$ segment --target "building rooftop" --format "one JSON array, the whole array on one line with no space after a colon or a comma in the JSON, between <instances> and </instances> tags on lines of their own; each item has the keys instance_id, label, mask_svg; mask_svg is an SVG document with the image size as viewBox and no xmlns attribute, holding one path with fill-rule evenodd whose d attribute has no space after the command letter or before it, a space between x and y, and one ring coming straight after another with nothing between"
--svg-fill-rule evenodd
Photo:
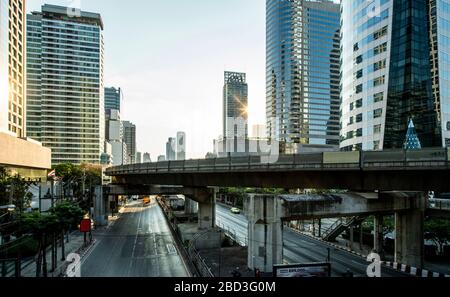
<instances>
[{"instance_id":1,"label":"building rooftop","mask_svg":"<svg viewBox=\"0 0 450 297\"><path fill-rule=\"evenodd\" d=\"M71 22L80 22L88 24L100 26L103 31L104 27L103 22L100 14L90 12L82 11L77 8L73 8L69 7L46 4L42 6L42 12L33 12L32 15L43 15L47 17L51 17L52 19L56 19ZM72 11L73 15L70 14Z\"/></svg>"}]
</instances>

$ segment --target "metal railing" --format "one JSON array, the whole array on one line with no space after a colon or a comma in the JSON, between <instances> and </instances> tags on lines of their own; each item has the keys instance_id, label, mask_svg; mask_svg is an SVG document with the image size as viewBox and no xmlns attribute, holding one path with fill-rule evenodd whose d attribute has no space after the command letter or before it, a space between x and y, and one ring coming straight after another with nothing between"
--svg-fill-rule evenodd
<instances>
[{"instance_id":1,"label":"metal railing","mask_svg":"<svg viewBox=\"0 0 450 297\"><path fill-rule=\"evenodd\" d=\"M195 266L200 273L202 277L214 277L214 273L212 272L212 268L208 265L195 246L196 241L200 239L202 237L210 232L211 231L207 231L205 232L196 234L192 239L192 240L189 245L188 250L188 254L190 258L191 263Z\"/></svg>"},{"instance_id":2,"label":"metal railing","mask_svg":"<svg viewBox=\"0 0 450 297\"><path fill-rule=\"evenodd\" d=\"M243 247L248 246L248 238L246 237L242 237L238 236L236 230L234 230L222 223L217 223L216 221L216 226L220 228L224 233L224 234L236 243Z\"/></svg>"},{"instance_id":3,"label":"metal railing","mask_svg":"<svg viewBox=\"0 0 450 297\"><path fill-rule=\"evenodd\" d=\"M292 155L281 155L277 156L277 161L272 163L264 162L261 156L234 157L177 161L167 161L154 163L136 164L113 167L106 169L106 175L144 174L155 173L178 173L240 171L315 170L331 169L356 170L383 168L393 169L404 168L441 168L449 169L449 161L450 149L437 148L417 151L406 151L402 150L370 152L356 152L312 153Z\"/></svg>"},{"instance_id":4,"label":"metal railing","mask_svg":"<svg viewBox=\"0 0 450 297\"><path fill-rule=\"evenodd\" d=\"M442 210L449 210L450 212L450 199L438 199L430 198L428 201L428 207L429 209Z\"/></svg>"}]
</instances>

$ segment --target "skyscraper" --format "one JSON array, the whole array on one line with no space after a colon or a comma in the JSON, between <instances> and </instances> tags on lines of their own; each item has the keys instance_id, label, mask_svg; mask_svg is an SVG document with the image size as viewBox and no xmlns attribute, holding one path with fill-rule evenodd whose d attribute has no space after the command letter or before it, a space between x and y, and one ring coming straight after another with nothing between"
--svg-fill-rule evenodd
<instances>
[{"instance_id":1,"label":"skyscraper","mask_svg":"<svg viewBox=\"0 0 450 297\"><path fill-rule=\"evenodd\" d=\"M109 130L107 134L109 135L107 140L111 146L113 165L117 166L120 165L125 165L130 163L128 149L128 147L124 140L124 126L123 122L120 117L120 112L117 110L108 110L108 126Z\"/></svg>"},{"instance_id":2,"label":"skyscraper","mask_svg":"<svg viewBox=\"0 0 450 297\"><path fill-rule=\"evenodd\" d=\"M143 163L142 162L142 153L140 152L136 152L136 162L134 163L139 164Z\"/></svg>"},{"instance_id":3,"label":"skyscraper","mask_svg":"<svg viewBox=\"0 0 450 297\"><path fill-rule=\"evenodd\" d=\"M176 139L171 137L168 140L167 144L166 142L166 159L167 161L171 161L176 160Z\"/></svg>"},{"instance_id":4,"label":"skyscraper","mask_svg":"<svg viewBox=\"0 0 450 297\"><path fill-rule=\"evenodd\" d=\"M359 0L355 1L342 1L342 52L341 84L342 88L341 99L341 150L374 150L403 148L410 118L414 123L417 134L423 147L441 146L443 141L440 120L448 117L444 113L440 114L438 105L445 107L446 102L441 102L441 98L433 97L432 84L432 69L430 65L430 50L428 45L430 40L429 0L385 0L373 2ZM445 70L440 75L442 84L446 86L445 77ZM443 40L441 49L448 47Z\"/></svg>"},{"instance_id":5,"label":"skyscraper","mask_svg":"<svg viewBox=\"0 0 450 297\"><path fill-rule=\"evenodd\" d=\"M286 143L286 153L294 153L299 151L318 150L329 150L338 149L339 141L339 75L340 53L340 14L339 5L327 0L293 0L289 1L281 0L266 0L266 33L267 37L266 54L266 102L267 132L270 137Z\"/></svg>"},{"instance_id":6,"label":"skyscraper","mask_svg":"<svg viewBox=\"0 0 450 297\"><path fill-rule=\"evenodd\" d=\"M136 158L136 125L128 121L124 121L123 123L124 131L124 142L126 143L128 156L130 162L128 162L132 164L135 162Z\"/></svg>"},{"instance_id":7,"label":"skyscraper","mask_svg":"<svg viewBox=\"0 0 450 297\"><path fill-rule=\"evenodd\" d=\"M151 157L149 153L147 152L143 154L143 163L147 163L151 162Z\"/></svg>"},{"instance_id":8,"label":"skyscraper","mask_svg":"<svg viewBox=\"0 0 450 297\"><path fill-rule=\"evenodd\" d=\"M40 179L47 179L47 171L51 166L51 151L47 148L43 148L41 144L27 138L26 121L26 112L27 108L26 99L26 88L25 84L26 74L26 26L26 0L0 0L0 166L6 168L9 173L16 174L20 174L23 178Z\"/></svg>"},{"instance_id":9,"label":"skyscraper","mask_svg":"<svg viewBox=\"0 0 450 297\"><path fill-rule=\"evenodd\" d=\"M105 110L112 109L118 110L121 111L121 104L123 96L123 94L121 88L109 87L107 87L103 90L105 90Z\"/></svg>"},{"instance_id":10,"label":"skyscraper","mask_svg":"<svg viewBox=\"0 0 450 297\"><path fill-rule=\"evenodd\" d=\"M178 132L177 135L176 154L176 160L185 160L186 158L186 133L184 132Z\"/></svg>"},{"instance_id":11,"label":"skyscraper","mask_svg":"<svg viewBox=\"0 0 450 297\"><path fill-rule=\"evenodd\" d=\"M223 93L223 138L232 138L236 137L241 138L247 138L248 134L248 86L246 82L246 74L234 72L225 72L225 79Z\"/></svg>"},{"instance_id":12,"label":"skyscraper","mask_svg":"<svg viewBox=\"0 0 450 297\"><path fill-rule=\"evenodd\" d=\"M104 149L105 131L103 66L104 48L102 32L103 24L101 16L95 13L80 11L79 16L71 14L71 9L52 5L43 5L40 12L35 12L27 16L27 64L28 68L27 83L28 94L27 125L30 137L42 142L47 147L52 149L52 163L99 163L101 155Z\"/></svg>"},{"instance_id":13,"label":"skyscraper","mask_svg":"<svg viewBox=\"0 0 450 297\"><path fill-rule=\"evenodd\" d=\"M450 147L450 52L449 48L450 44L450 0L429 0L430 36L430 50L432 73L432 89L437 111L438 122L441 127L442 135L442 144L447 147Z\"/></svg>"},{"instance_id":14,"label":"skyscraper","mask_svg":"<svg viewBox=\"0 0 450 297\"><path fill-rule=\"evenodd\" d=\"M26 137L26 113L25 84L26 75L25 66L25 48L26 44L25 29L25 1L13 0L15 1L1 0L0 5L0 102L0 131L8 131L19 137Z\"/></svg>"}]
</instances>

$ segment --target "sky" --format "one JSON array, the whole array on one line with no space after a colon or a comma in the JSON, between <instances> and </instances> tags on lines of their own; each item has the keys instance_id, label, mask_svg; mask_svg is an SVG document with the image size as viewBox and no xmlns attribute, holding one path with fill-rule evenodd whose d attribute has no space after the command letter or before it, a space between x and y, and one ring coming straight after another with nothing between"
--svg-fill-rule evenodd
<instances>
[{"instance_id":1,"label":"sky","mask_svg":"<svg viewBox=\"0 0 450 297\"><path fill-rule=\"evenodd\" d=\"M137 125L137 143L138 151L150 153L153 161L160 155L165 155L165 143L169 137L176 137L176 131L184 131L187 135L187 158L203 158L207 152L213 151L213 140L222 134L222 102L224 71L246 72L249 89L249 116L250 134L252 125L265 123L265 0L70 0L27 0L27 11L39 11L42 4L51 4L78 7L85 11L100 13L104 21L105 57L105 86L122 87L124 94L122 118L131 121Z\"/></svg>"}]
</instances>

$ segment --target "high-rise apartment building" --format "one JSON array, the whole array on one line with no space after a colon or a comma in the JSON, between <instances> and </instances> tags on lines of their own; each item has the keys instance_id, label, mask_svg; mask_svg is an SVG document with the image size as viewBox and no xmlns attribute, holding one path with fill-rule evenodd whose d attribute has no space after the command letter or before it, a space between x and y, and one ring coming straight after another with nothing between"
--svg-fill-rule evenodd
<instances>
[{"instance_id":1,"label":"high-rise apartment building","mask_svg":"<svg viewBox=\"0 0 450 297\"><path fill-rule=\"evenodd\" d=\"M284 152L289 153L320 150L334 150L339 148L339 99L340 32L340 13L339 4L325 0L266 0L266 60L266 102L267 134L272 138L286 143ZM352 3L355 1L343 1Z\"/></svg>"},{"instance_id":2,"label":"high-rise apartment building","mask_svg":"<svg viewBox=\"0 0 450 297\"><path fill-rule=\"evenodd\" d=\"M228 72L225 72L225 79L223 93L223 138L247 138L248 134L248 86L246 80L246 73Z\"/></svg>"},{"instance_id":3,"label":"high-rise apartment building","mask_svg":"<svg viewBox=\"0 0 450 297\"><path fill-rule=\"evenodd\" d=\"M94 13L81 11L75 15L70 8L51 5L43 5L40 12L34 12L27 16L27 64L28 68L27 81L28 98L27 121L29 136L43 143L43 145L52 149L52 164L69 163L99 163L101 155L104 149L105 133L103 62L104 58L103 25L101 15Z\"/></svg>"},{"instance_id":4,"label":"high-rise apartment building","mask_svg":"<svg viewBox=\"0 0 450 297\"><path fill-rule=\"evenodd\" d=\"M185 160L186 158L186 133L184 132L178 132L177 134L176 153L176 160Z\"/></svg>"},{"instance_id":5,"label":"high-rise apartment building","mask_svg":"<svg viewBox=\"0 0 450 297\"><path fill-rule=\"evenodd\" d=\"M104 90L105 98L105 110L109 110L112 109L121 111L121 105L123 97L123 94L121 88L110 87L106 87Z\"/></svg>"},{"instance_id":6,"label":"high-rise apartment building","mask_svg":"<svg viewBox=\"0 0 450 297\"><path fill-rule=\"evenodd\" d=\"M51 152L48 148L43 148L41 144L27 138L26 121L26 113L27 109L26 98L26 0L0 0L0 166L5 167L10 173L14 174L19 173L23 178L44 179L47 177L47 171L51 166L50 160Z\"/></svg>"},{"instance_id":7,"label":"high-rise apartment building","mask_svg":"<svg viewBox=\"0 0 450 297\"><path fill-rule=\"evenodd\" d=\"M137 150L136 149L136 125L128 121L124 121L123 123L124 133L124 142L125 142L127 146L127 150L129 161L130 165L131 164L135 163Z\"/></svg>"},{"instance_id":8,"label":"high-rise apartment building","mask_svg":"<svg viewBox=\"0 0 450 297\"><path fill-rule=\"evenodd\" d=\"M1 0L0 3L0 93L0 130L4 131L8 131L20 138L26 136L26 101L25 97L26 83L26 62L25 49L26 45L25 24L25 1L17 1Z\"/></svg>"},{"instance_id":9,"label":"high-rise apartment building","mask_svg":"<svg viewBox=\"0 0 450 297\"><path fill-rule=\"evenodd\" d=\"M171 161L176 160L176 139L172 137L170 137L167 142L166 145L166 159L167 161Z\"/></svg>"},{"instance_id":10,"label":"high-rise apartment building","mask_svg":"<svg viewBox=\"0 0 450 297\"><path fill-rule=\"evenodd\" d=\"M136 159L135 163L137 164L141 164L142 162L142 153L140 152L136 152Z\"/></svg>"},{"instance_id":11,"label":"high-rise apartment building","mask_svg":"<svg viewBox=\"0 0 450 297\"><path fill-rule=\"evenodd\" d=\"M448 15L448 5L443 1L437 1L442 10L431 9L435 13L434 25L430 25L430 0L387 0L373 1L358 0L354 1L342 1L342 23L341 112L341 150L368 150L399 149L403 147L410 120L414 122L415 128L422 147L442 146L443 142L443 128L447 129L445 122L449 120L448 113L448 91L440 92L439 87L448 85L445 76L445 62L448 45L445 31L448 31L448 23L436 21L436 15ZM430 55L430 41L434 39L433 54ZM435 62L433 75L430 59Z\"/></svg>"}]
</instances>

